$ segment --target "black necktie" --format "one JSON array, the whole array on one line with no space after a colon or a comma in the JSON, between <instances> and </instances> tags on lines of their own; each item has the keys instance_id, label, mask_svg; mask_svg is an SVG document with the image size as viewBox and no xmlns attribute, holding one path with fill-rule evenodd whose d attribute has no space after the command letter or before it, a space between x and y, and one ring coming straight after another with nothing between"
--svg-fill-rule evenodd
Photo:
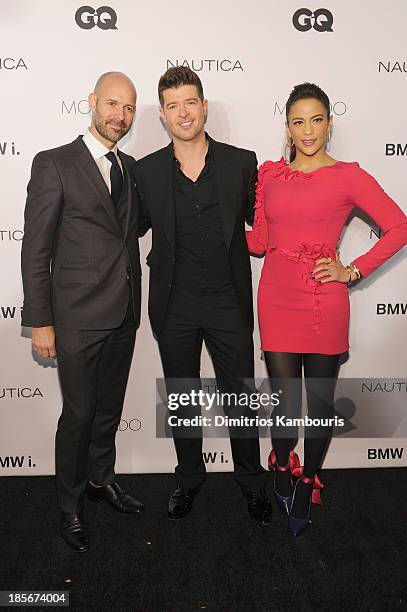
<instances>
[{"instance_id":1,"label":"black necktie","mask_svg":"<svg viewBox=\"0 0 407 612\"><path fill-rule=\"evenodd\" d=\"M121 194L123 185L123 179L122 172L119 165L116 155L111 151L104 156L111 162L110 174L111 190L111 197L113 202L116 207L120 199Z\"/></svg>"}]
</instances>

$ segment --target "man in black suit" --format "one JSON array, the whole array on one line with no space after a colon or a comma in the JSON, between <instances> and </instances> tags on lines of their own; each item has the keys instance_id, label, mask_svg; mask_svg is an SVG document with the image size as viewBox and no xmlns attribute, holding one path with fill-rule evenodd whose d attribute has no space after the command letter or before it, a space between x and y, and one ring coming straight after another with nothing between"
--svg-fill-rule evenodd
<instances>
[{"instance_id":1,"label":"man in black suit","mask_svg":"<svg viewBox=\"0 0 407 612\"><path fill-rule=\"evenodd\" d=\"M84 525L82 512L85 494L97 501L105 500L119 511L137 514L143 510L142 504L124 492L115 480L115 437L120 420L140 313L140 266L137 230L139 213L134 184L134 159L117 148L117 143L131 128L136 106L136 93L133 83L122 73L109 72L101 76L89 98L92 114L91 126L85 135L66 145L38 153L33 161L25 212L25 230L22 248L22 272L24 292L23 325L32 327L32 349L42 357L57 357L63 404L56 435L56 478L58 502L62 513L61 534L70 547L78 552L87 551L89 544L88 531Z\"/></svg>"},{"instance_id":2,"label":"man in black suit","mask_svg":"<svg viewBox=\"0 0 407 612\"><path fill-rule=\"evenodd\" d=\"M245 219L252 221L257 171L257 162L255 153L215 141L205 133L204 126L208 106L199 76L187 67L170 68L161 78L158 86L161 109L161 117L172 137L171 144L136 163L136 181L142 213L140 221L140 234L152 227L152 249L147 258L150 270L149 314L153 331L158 341L168 392L187 392L200 387L200 360L203 340L212 358L219 391L227 393L242 393L242 380L254 377L253 340L253 310L250 260L245 239ZM242 431L230 431L235 478L247 499L249 512L259 524L268 525L271 521L271 508L264 491L267 476L260 463L258 432L253 428ZM173 428L173 435L178 462L175 472L177 487L169 502L168 517L177 520L190 512L193 499L205 480L201 428L192 430ZM199 414L200 407L189 405L176 414L181 418ZM230 410L230 415L236 414L236 406Z\"/></svg>"}]
</instances>

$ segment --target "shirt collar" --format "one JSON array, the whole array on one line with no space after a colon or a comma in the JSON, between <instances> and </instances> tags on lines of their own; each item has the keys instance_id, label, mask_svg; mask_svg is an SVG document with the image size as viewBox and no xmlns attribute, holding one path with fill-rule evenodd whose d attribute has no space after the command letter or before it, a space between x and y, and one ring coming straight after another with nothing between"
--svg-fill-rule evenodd
<instances>
[{"instance_id":1,"label":"shirt collar","mask_svg":"<svg viewBox=\"0 0 407 612\"><path fill-rule=\"evenodd\" d=\"M208 149L206 159L209 158L213 159L213 144L212 139L207 135L209 134L205 133L207 141L208 141Z\"/></svg>"},{"instance_id":2,"label":"shirt collar","mask_svg":"<svg viewBox=\"0 0 407 612\"><path fill-rule=\"evenodd\" d=\"M209 158L213 159L213 147L212 140L206 132L205 133L206 139L208 143L208 148L205 159L205 163ZM179 163L175 155L174 148L173 146L172 148L173 160Z\"/></svg>"},{"instance_id":3,"label":"shirt collar","mask_svg":"<svg viewBox=\"0 0 407 612\"><path fill-rule=\"evenodd\" d=\"M100 159L106 155L110 150L118 157L118 149L116 143L113 149L109 149L96 138L89 130L83 135L83 140L90 152L95 161Z\"/></svg>"}]
</instances>

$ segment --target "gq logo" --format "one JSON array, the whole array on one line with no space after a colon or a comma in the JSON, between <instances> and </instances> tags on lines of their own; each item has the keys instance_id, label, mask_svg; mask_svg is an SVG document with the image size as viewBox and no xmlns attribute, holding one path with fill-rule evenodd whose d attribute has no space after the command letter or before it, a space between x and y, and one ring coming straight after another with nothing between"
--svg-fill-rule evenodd
<instances>
[{"instance_id":1,"label":"gq logo","mask_svg":"<svg viewBox=\"0 0 407 612\"><path fill-rule=\"evenodd\" d=\"M313 28L315 30L319 32L332 32L333 18L333 14L327 9L320 8L313 12L306 8L299 8L294 14L292 20L294 27L299 31L303 32L308 31Z\"/></svg>"},{"instance_id":2,"label":"gq logo","mask_svg":"<svg viewBox=\"0 0 407 612\"><path fill-rule=\"evenodd\" d=\"M87 30L94 28L96 26L103 30L113 30L117 29L116 25L117 21L117 14L111 7L103 6L96 10L89 6L82 6L75 12L75 21L80 28Z\"/></svg>"}]
</instances>

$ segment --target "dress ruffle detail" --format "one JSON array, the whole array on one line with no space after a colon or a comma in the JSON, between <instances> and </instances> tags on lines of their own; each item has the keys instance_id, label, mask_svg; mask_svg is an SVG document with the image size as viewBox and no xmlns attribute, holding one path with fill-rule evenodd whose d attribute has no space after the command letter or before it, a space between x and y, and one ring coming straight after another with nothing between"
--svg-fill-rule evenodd
<instances>
[{"instance_id":1,"label":"dress ruffle detail","mask_svg":"<svg viewBox=\"0 0 407 612\"><path fill-rule=\"evenodd\" d=\"M272 171L272 175L277 178L281 178L285 181L289 181L298 178L302 178L308 180L312 178L313 172L304 172L290 168L287 161L283 156L278 162L267 162L273 165Z\"/></svg>"},{"instance_id":2,"label":"dress ruffle detail","mask_svg":"<svg viewBox=\"0 0 407 612\"><path fill-rule=\"evenodd\" d=\"M312 172L306 173L296 170L291 169L283 156L279 161L275 162L270 160L263 163L258 170L258 178L256 186L256 199L254 207L255 215L252 230L246 233L249 251L255 254L262 254L272 251L275 247L268 244L268 230L264 207L264 183L265 177L269 172L272 177L288 181L298 178L302 178L308 180L312 178Z\"/></svg>"},{"instance_id":3,"label":"dress ruffle detail","mask_svg":"<svg viewBox=\"0 0 407 612\"><path fill-rule=\"evenodd\" d=\"M262 254L266 251L269 250L267 246L267 240L264 240L263 232L267 237L267 229L265 226L267 223L264 211L264 191L263 187L265 175L270 171L276 162L266 161L258 168L258 177L256 185L256 199L254 207L255 215L252 230L246 233L249 249L252 252Z\"/></svg>"},{"instance_id":4,"label":"dress ruffle detail","mask_svg":"<svg viewBox=\"0 0 407 612\"><path fill-rule=\"evenodd\" d=\"M323 320L321 309L321 284L312 278L312 273L315 266L315 261L323 257L330 257L335 260L336 255L335 250L324 243L313 243L301 242L295 250L290 250L283 247L279 247L279 253L291 261L302 264L303 270L301 276L305 283L313 288L314 321L315 320L313 328L317 335L321 335L321 324Z\"/></svg>"}]
</instances>

